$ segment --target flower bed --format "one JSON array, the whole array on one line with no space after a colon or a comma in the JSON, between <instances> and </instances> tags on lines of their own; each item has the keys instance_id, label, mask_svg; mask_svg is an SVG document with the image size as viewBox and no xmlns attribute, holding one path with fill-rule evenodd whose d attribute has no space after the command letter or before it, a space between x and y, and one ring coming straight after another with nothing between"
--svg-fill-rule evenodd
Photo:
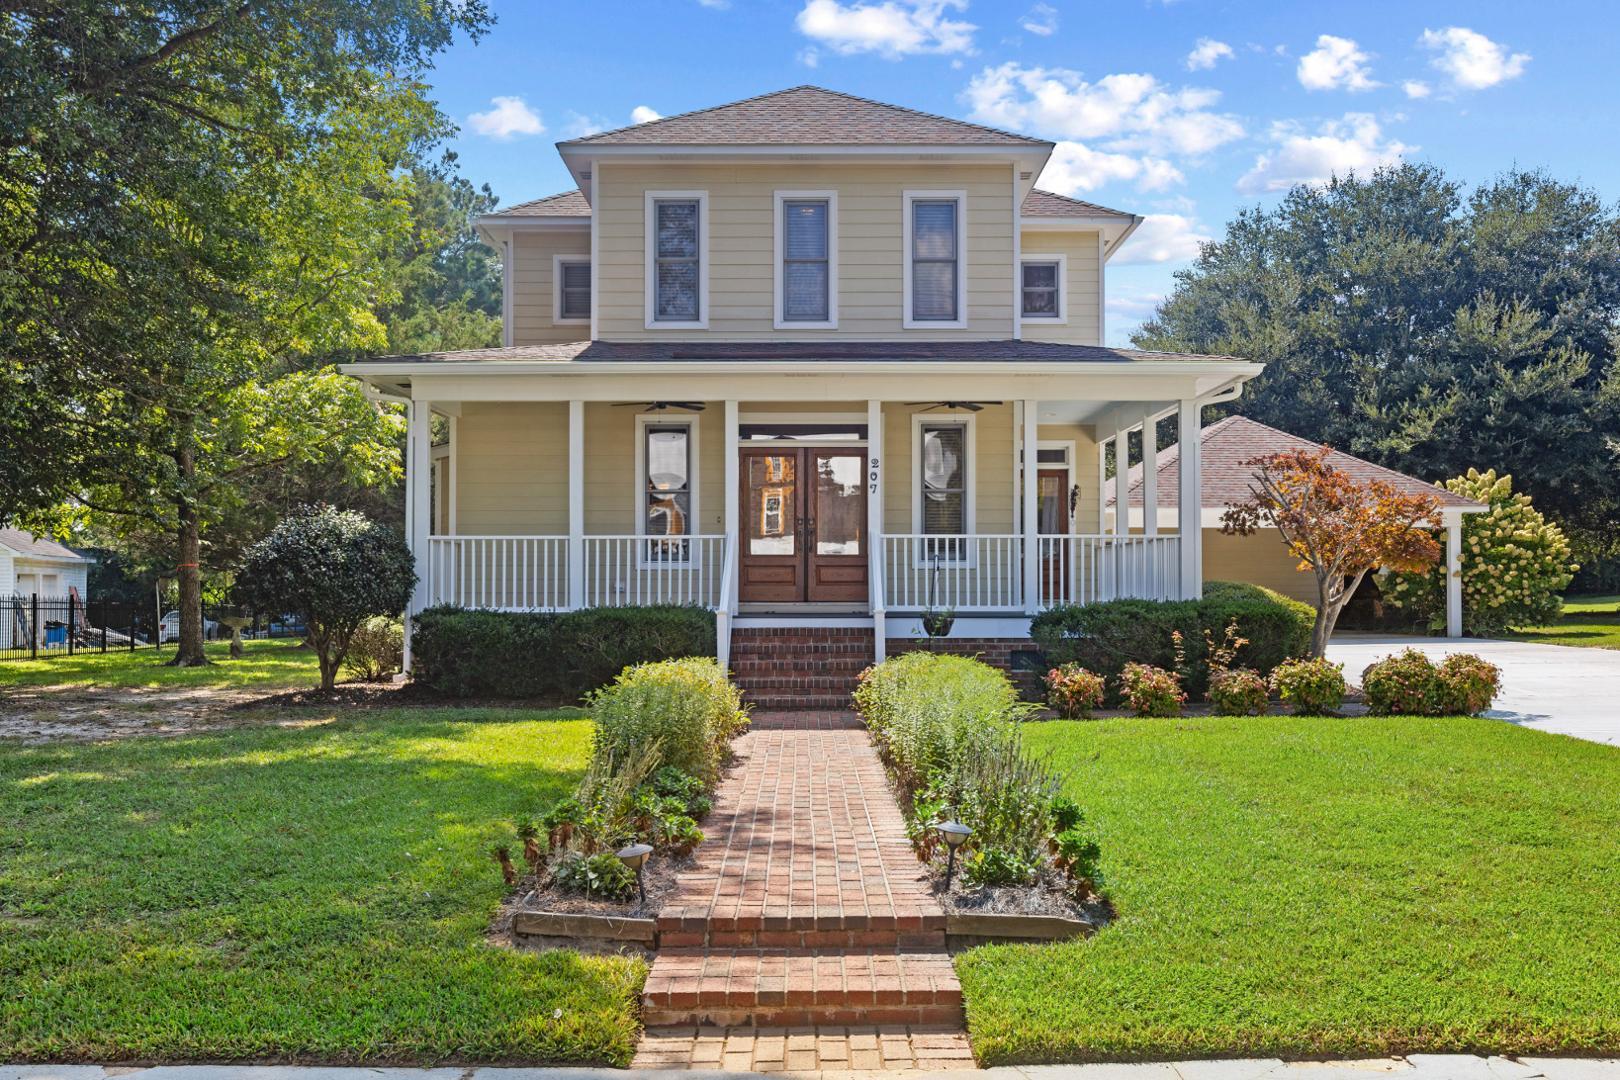
<instances>
[{"instance_id":1,"label":"flower bed","mask_svg":"<svg viewBox=\"0 0 1620 1080\"><path fill-rule=\"evenodd\" d=\"M934 877L936 894L947 911L1085 915L1094 919L1103 908L1098 845L1077 804L1059 794L1061 780L1045 760L1025 753L1018 722L1031 714L1003 673L976 660L943 654L908 653L866 671L854 698L888 767L915 851ZM954 819L973 831L956 855L954 880L946 887L950 855L937 826Z\"/></svg>"}]
</instances>

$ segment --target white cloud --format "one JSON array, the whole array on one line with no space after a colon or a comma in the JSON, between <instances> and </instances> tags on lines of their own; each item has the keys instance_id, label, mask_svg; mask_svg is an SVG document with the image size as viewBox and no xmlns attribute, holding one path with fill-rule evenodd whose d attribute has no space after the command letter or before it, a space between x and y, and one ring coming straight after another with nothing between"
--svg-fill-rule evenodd
<instances>
[{"instance_id":1,"label":"white cloud","mask_svg":"<svg viewBox=\"0 0 1620 1080\"><path fill-rule=\"evenodd\" d=\"M1234 50L1229 44L1206 37L1200 37L1186 58L1185 65L1188 70L1204 70L1213 69L1220 60L1234 58Z\"/></svg>"},{"instance_id":2,"label":"white cloud","mask_svg":"<svg viewBox=\"0 0 1620 1080\"><path fill-rule=\"evenodd\" d=\"M1298 184L1319 185L1334 177L1355 173L1366 175L1380 166L1394 164L1418 148L1384 138L1378 120L1369 114L1348 113L1339 121L1325 122L1314 134L1293 123L1281 122L1274 124L1271 135L1276 147L1258 157L1252 169L1238 180L1238 190L1248 194L1285 190Z\"/></svg>"},{"instance_id":3,"label":"white cloud","mask_svg":"<svg viewBox=\"0 0 1620 1080\"><path fill-rule=\"evenodd\" d=\"M1058 10L1045 2L1037 2L1019 23L1025 31L1044 37L1053 35L1058 28L1059 16Z\"/></svg>"},{"instance_id":4,"label":"white cloud","mask_svg":"<svg viewBox=\"0 0 1620 1080\"><path fill-rule=\"evenodd\" d=\"M1405 80L1402 85L1403 90L1407 97L1413 99L1422 99L1430 96L1432 89L1429 84L1421 80Z\"/></svg>"},{"instance_id":5,"label":"white cloud","mask_svg":"<svg viewBox=\"0 0 1620 1080\"><path fill-rule=\"evenodd\" d=\"M1184 180L1182 173L1166 160L1096 150L1076 141L1058 141L1038 180L1040 188L1071 196L1093 191L1111 182L1134 182L1140 190L1158 190Z\"/></svg>"},{"instance_id":6,"label":"white cloud","mask_svg":"<svg viewBox=\"0 0 1620 1080\"><path fill-rule=\"evenodd\" d=\"M617 126L605 118L587 115L576 112L571 112L567 123L563 125L562 132L565 139L575 139L606 130Z\"/></svg>"},{"instance_id":7,"label":"white cloud","mask_svg":"<svg viewBox=\"0 0 1620 1080\"><path fill-rule=\"evenodd\" d=\"M1171 88L1148 74L1112 74L1090 83L1078 72L1061 68L1026 67L1013 62L985 69L972 79L963 96L974 119L997 126L1034 131L1053 137L1074 140L1102 139L1108 151L1143 150L1159 154L1200 155L1243 136L1243 126L1232 116L1210 111L1220 98L1219 91L1197 88Z\"/></svg>"},{"instance_id":8,"label":"white cloud","mask_svg":"<svg viewBox=\"0 0 1620 1080\"><path fill-rule=\"evenodd\" d=\"M1432 66L1446 74L1455 87L1467 90L1486 89L1522 75L1531 58L1527 53L1509 53L1507 47L1471 29L1453 26L1440 30L1425 30L1419 39L1419 45L1438 53L1431 61Z\"/></svg>"},{"instance_id":9,"label":"white cloud","mask_svg":"<svg viewBox=\"0 0 1620 1080\"><path fill-rule=\"evenodd\" d=\"M946 54L972 52L975 24L948 17L948 12L966 10L968 0L882 0L876 3L860 0L846 5L836 0L808 0L795 21L799 32L841 55L876 53L891 60L914 54Z\"/></svg>"},{"instance_id":10,"label":"white cloud","mask_svg":"<svg viewBox=\"0 0 1620 1080\"><path fill-rule=\"evenodd\" d=\"M1381 84L1372 79L1369 64L1371 56L1361 50L1355 40L1324 34L1317 38L1317 48L1301 57L1297 67L1297 78L1307 90L1322 90L1343 89L1354 92L1371 90Z\"/></svg>"},{"instance_id":11,"label":"white cloud","mask_svg":"<svg viewBox=\"0 0 1620 1080\"><path fill-rule=\"evenodd\" d=\"M520 96L496 96L492 100L489 111L471 114L468 118L469 127L477 134L486 136L502 141L508 141L519 136L538 135L546 131L540 116L530 109Z\"/></svg>"},{"instance_id":12,"label":"white cloud","mask_svg":"<svg viewBox=\"0 0 1620 1080\"><path fill-rule=\"evenodd\" d=\"M805 66L813 69L819 67L819 51L812 47L807 47L796 53L796 59Z\"/></svg>"},{"instance_id":13,"label":"white cloud","mask_svg":"<svg viewBox=\"0 0 1620 1080\"><path fill-rule=\"evenodd\" d=\"M1162 292L1129 290L1122 288L1110 288L1106 295L1105 304L1108 343L1112 345L1125 345L1129 340L1130 334L1155 314L1166 297ZM1117 263L1130 251L1137 238L1133 235L1110 264Z\"/></svg>"},{"instance_id":14,"label":"white cloud","mask_svg":"<svg viewBox=\"0 0 1620 1080\"><path fill-rule=\"evenodd\" d=\"M637 105L631 112L632 123L638 125L661 119L663 115L646 105Z\"/></svg>"},{"instance_id":15,"label":"white cloud","mask_svg":"<svg viewBox=\"0 0 1620 1080\"><path fill-rule=\"evenodd\" d=\"M1111 261L1115 265L1154 264L1186 262L1197 257L1200 244L1210 242L1213 238L1202 231L1193 218L1181 214L1148 214Z\"/></svg>"}]
</instances>

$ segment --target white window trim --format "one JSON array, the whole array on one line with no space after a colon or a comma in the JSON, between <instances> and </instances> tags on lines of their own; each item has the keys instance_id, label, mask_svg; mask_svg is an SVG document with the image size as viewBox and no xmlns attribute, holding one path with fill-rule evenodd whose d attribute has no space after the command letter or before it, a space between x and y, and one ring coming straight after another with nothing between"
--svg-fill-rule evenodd
<instances>
[{"instance_id":1,"label":"white window trim","mask_svg":"<svg viewBox=\"0 0 1620 1080\"><path fill-rule=\"evenodd\" d=\"M903 328L908 329L964 329L968 328L967 285L969 262L967 196L966 190L907 190L902 193ZM957 225L958 229L957 244L957 320L925 320L913 319L913 263L912 256L913 222L912 205L916 200L955 199L958 204Z\"/></svg>"},{"instance_id":2,"label":"white window trim","mask_svg":"<svg viewBox=\"0 0 1620 1080\"><path fill-rule=\"evenodd\" d=\"M778 330L795 330L836 329L838 325L838 196L837 190L779 190L774 192L773 209L773 295L774 328ZM825 321L784 320L783 300L785 244L783 204L793 200L826 200L828 208L828 317Z\"/></svg>"},{"instance_id":3,"label":"white window trim","mask_svg":"<svg viewBox=\"0 0 1620 1080\"><path fill-rule=\"evenodd\" d=\"M1018 286L1016 302L1021 320L1041 325L1067 325L1069 312L1067 259L1064 253L1045 253L1024 251L1020 256ZM1055 316L1032 315L1023 311L1023 266L1032 263L1055 263L1057 267L1057 292L1058 310Z\"/></svg>"},{"instance_id":4,"label":"white window trim","mask_svg":"<svg viewBox=\"0 0 1620 1080\"><path fill-rule=\"evenodd\" d=\"M955 425L965 428L964 451L966 458L964 473L964 536L976 535L976 417L971 415L928 413L913 413L911 446L912 536L924 536L922 463L924 426L933 427ZM975 564L974 545L968 545L969 559L947 563L954 566L971 566ZM932 562L919 554L916 565L923 568ZM921 544L915 548L921 553Z\"/></svg>"},{"instance_id":5,"label":"white window trim","mask_svg":"<svg viewBox=\"0 0 1620 1080\"><path fill-rule=\"evenodd\" d=\"M708 202L708 192L704 190L649 190L644 192L644 325L646 329L670 330L708 329L710 258ZM656 286L656 235L655 204L657 200L697 200L698 206L698 319L690 321L659 320L655 318ZM593 307L597 301L593 293Z\"/></svg>"},{"instance_id":6,"label":"white window trim","mask_svg":"<svg viewBox=\"0 0 1620 1080\"><path fill-rule=\"evenodd\" d=\"M700 426L698 414L682 413L671 415L663 413L640 413L635 416L635 488L633 493L632 530L636 537L647 537L644 507L647 488L646 427L686 426L688 430L690 537L700 535L702 530L695 527L699 521L699 434ZM692 565L690 560L648 560L641 546L637 544L638 568L649 568Z\"/></svg>"},{"instance_id":7,"label":"white window trim","mask_svg":"<svg viewBox=\"0 0 1620 1080\"><path fill-rule=\"evenodd\" d=\"M552 325L590 325L592 317L576 318L565 318L560 315L563 309L562 288L563 275L561 270L565 264L580 263L593 266L589 255L573 254L554 254L552 269ZM590 300L593 311L597 302L593 288ZM594 268L591 276L594 284Z\"/></svg>"}]
</instances>

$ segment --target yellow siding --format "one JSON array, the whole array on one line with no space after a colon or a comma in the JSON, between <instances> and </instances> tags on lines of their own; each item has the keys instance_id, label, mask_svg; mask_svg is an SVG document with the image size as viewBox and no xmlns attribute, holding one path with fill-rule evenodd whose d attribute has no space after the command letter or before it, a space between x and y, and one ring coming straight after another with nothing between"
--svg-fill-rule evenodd
<instances>
[{"instance_id":1,"label":"yellow siding","mask_svg":"<svg viewBox=\"0 0 1620 1080\"><path fill-rule=\"evenodd\" d=\"M559 254L589 257L590 235L588 229L548 230L541 231L516 231L513 236L513 341L516 346L582 341L590 339L590 324L571 323L558 325L553 323L554 277L554 257Z\"/></svg>"},{"instance_id":2,"label":"yellow siding","mask_svg":"<svg viewBox=\"0 0 1620 1080\"><path fill-rule=\"evenodd\" d=\"M700 338L710 340L852 337L875 339L927 336L941 338L1002 339L1011 336L1013 218L1011 174L1007 165L937 165L924 168L883 165L604 165L598 162L598 335L604 340ZM838 194L839 329L778 331L773 329L774 192L778 190L835 190ZM969 326L964 330L902 330L903 239L903 192L907 190L966 190L966 258ZM708 270L710 306L708 331L645 328L645 192L649 190L700 190L708 192L710 263Z\"/></svg>"},{"instance_id":3,"label":"yellow siding","mask_svg":"<svg viewBox=\"0 0 1620 1080\"><path fill-rule=\"evenodd\" d=\"M564 403L482 403L464 402L456 428L455 460L457 515L456 532L463 535L553 535L567 532L567 488L568 406Z\"/></svg>"},{"instance_id":4,"label":"yellow siding","mask_svg":"<svg viewBox=\"0 0 1620 1080\"><path fill-rule=\"evenodd\" d=\"M1297 562L1287 551L1275 530L1263 529L1250 536L1225 535L1219 529L1204 528L1203 533L1204 580L1240 581L1264 586L1314 606L1317 600L1315 578L1311 573L1297 570Z\"/></svg>"},{"instance_id":5,"label":"yellow siding","mask_svg":"<svg viewBox=\"0 0 1620 1080\"><path fill-rule=\"evenodd\" d=\"M1026 259L1044 255L1064 255L1066 259L1067 310L1064 322L1060 323L1031 318L1022 321L1022 336L1027 340L1092 345L1101 344L1099 316L1101 236L1095 232L1033 232L1027 229L1021 235L1021 256Z\"/></svg>"}]
</instances>

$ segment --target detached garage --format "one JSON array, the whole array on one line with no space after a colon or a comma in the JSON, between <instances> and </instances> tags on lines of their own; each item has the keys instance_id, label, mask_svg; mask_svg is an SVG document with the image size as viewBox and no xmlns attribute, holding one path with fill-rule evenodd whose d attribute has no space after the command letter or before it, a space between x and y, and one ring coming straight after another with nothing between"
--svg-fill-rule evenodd
<instances>
[{"instance_id":1,"label":"detached garage","mask_svg":"<svg viewBox=\"0 0 1620 1080\"><path fill-rule=\"evenodd\" d=\"M1200 470L1204 502L1201 513L1203 528L1202 579L1253 582L1314 605L1316 601L1315 578L1302 570L1274 530L1266 529L1249 536L1229 536L1219 530L1225 509L1248 498L1253 475L1249 461L1292 450L1321 451L1321 445L1240 416L1230 416L1202 429ZM1440 502L1448 565L1456 568L1460 556L1463 515L1487 510L1484 505L1452 494L1441 487L1335 450L1327 458L1328 464L1361 481L1377 479L1406 490L1434 495ZM1179 446L1172 446L1157 454L1158 532L1175 532L1179 499ZM1130 469L1128 526L1132 532L1142 531L1142 465ZM1461 637L1461 581L1453 576L1448 594L1448 636ZM1107 522L1113 528L1114 496L1109 495Z\"/></svg>"}]
</instances>

